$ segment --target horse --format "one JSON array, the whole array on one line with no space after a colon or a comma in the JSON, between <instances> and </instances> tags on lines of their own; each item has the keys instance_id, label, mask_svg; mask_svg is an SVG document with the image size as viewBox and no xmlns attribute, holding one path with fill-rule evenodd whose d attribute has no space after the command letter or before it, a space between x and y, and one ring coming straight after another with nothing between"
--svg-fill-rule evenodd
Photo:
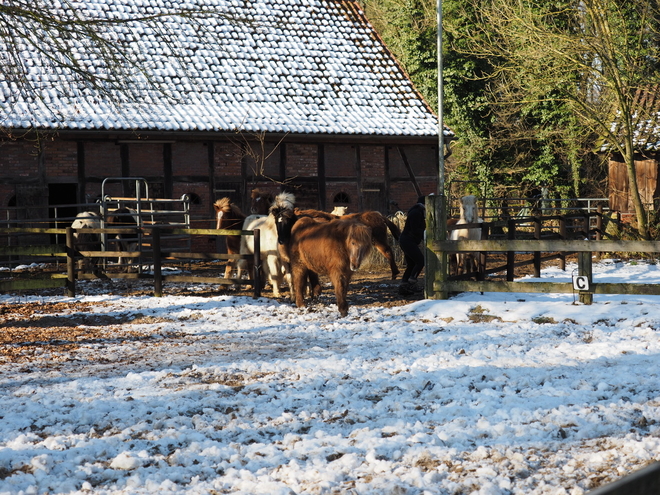
<instances>
[{"instance_id":1,"label":"horse","mask_svg":"<svg viewBox=\"0 0 660 495\"><path fill-rule=\"evenodd\" d=\"M296 304L299 308L304 306L305 287L309 279L312 284L314 293L319 288L318 275L328 275L334 288L339 313L343 317L348 314L347 292L352 275L360 266L372 248L372 229L360 221L339 219L327 222L320 222L311 217L300 217L293 226L288 246L288 250Z\"/></svg>"},{"instance_id":2,"label":"horse","mask_svg":"<svg viewBox=\"0 0 660 495\"><path fill-rule=\"evenodd\" d=\"M241 229L246 216L237 205L232 202L230 198L225 197L215 201L214 206L216 217L216 229L221 230L236 230ZM225 237L227 254L233 255L240 253L241 235L229 235ZM230 278L233 267L237 265L236 261L228 260L225 270L225 278Z\"/></svg>"},{"instance_id":3,"label":"horse","mask_svg":"<svg viewBox=\"0 0 660 495\"><path fill-rule=\"evenodd\" d=\"M280 258L280 253L276 223L276 218L273 211L280 209L288 209L292 210L295 199L294 195L290 193L280 193L275 198L268 215L251 215L246 218L243 224L243 230L260 230L260 252L265 280L272 285L274 297L280 297L280 285L285 281L291 289L291 277L288 263ZM240 254L254 254L254 236L241 236ZM238 263L238 277L240 278L245 270L252 271L253 266L251 260L242 260Z\"/></svg>"},{"instance_id":4,"label":"horse","mask_svg":"<svg viewBox=\"0 0 660 495\"><path fill-rule=\"evenodd\" d=\"M340 218L340 216L333 213L328 213L321 210L311 209L301 209L295 206L294 211L296 217L310 217L320 221L329 221L334 220Z\"/></svg>"},{"instance_id":5,"label":"horse","mask_svg":"<svg viewBox=\"0 0 660 495\"><path fill-rule=\"evenodd\" d=\"M111 212L108 216L106 222L106 227L130 227L132 229L125 233L119 233L111 235L109 242L115 244L118 251L137 251L139 243L137 236L137 228L140 224L140 220L136 210L126 207L122 207ZM120 256L118 259L118 265L123 268L126 272L132 271L130 265L123 266L126 262L124 257Z\"/></svg>"},{"instance_id":6,"label":"horse","mask_svg":"<svg viewBox=\"0 0 660 495\"><path fill-rule=\"evenodd\" d=\"M483 223L483 219L479 217L476 197L472 195L468 195L461 198L460 213L460 217L454 225L474 224ZM473 253L456 253L455 257L456 263L456 271L457 275L470 272L477 271L477 260ZM450 240L480 240L482 231L481 228L454 228L450 234Z\"/></svg>"},{"instance_id":7,"label":"horse","mask_svg":"<svg viewBox=\"0 0 660 495\"><path fill-rule=\"evenodd\" d=\"M256 188L251 191L251 206L250 210L251 214L260 215L268 215L269 209L273 202L274 198L272 193L262 189Z\"/></svg>"},{"instance_id":8,"label":"horse","mask_svg":"<svg viewBox=\"0 0 660 495\"><path fill-rule=\"evenodd\" d=\"M328 213L323 211L310 209L304 210L294 208L295 218L306 217L310 217L318 221L331 221L339 218L358 221L370 227L372 234L372 243L376 248L388 261L390 265L392 281L394 280L400 272L398 268L394 254L387 240L387 230L389 229L395 239L398 240L401 232L400 228L392 221L377 211L368 211L338 216L333 213Z\"/></svg>"},{"instance_id":9,"label":"horse","mask_svg":"<svg viewBox=\"0 0 660 495\"><path fill-rule=\"evenodd\" d=\"M101 214L90 211L78 213L72 223L71 228L74 229L73 236L73 246L76 251L101 251L101 238L99 233L94 233L86 232L87 229L101 229ZM78 267L80 271L95 272L98 264L98 258L83 258L78 261Z\"/></svg>"},{"instance_id":10,"label":"horse","mask_svg":"<svg viewBox=\"0 0 660 495\"><path fill-rule=\"evenodd\" d=\"M348 212L348 207L346 206L335 206L331 213L332 214L338 216L342 216L347 214Z\"/></svg>"},{"instance_id":11,"label":"horse","mask_svg":"<svg viewBox=\"0 0 660 495\"><path fill-rule=\"evenodd\" d=\"M398 226L389 219L377 211L364 211L366 212L348 214L341 217L342 219L351 220L356 220L370 227L372 235L372 242L378 251L388 260L391 270L391 277L394 281L400 272L397 266L394 254L387 240L387 231L388 228L395 240L398 240L401 232Z\"/></svg>"}]
</instances>

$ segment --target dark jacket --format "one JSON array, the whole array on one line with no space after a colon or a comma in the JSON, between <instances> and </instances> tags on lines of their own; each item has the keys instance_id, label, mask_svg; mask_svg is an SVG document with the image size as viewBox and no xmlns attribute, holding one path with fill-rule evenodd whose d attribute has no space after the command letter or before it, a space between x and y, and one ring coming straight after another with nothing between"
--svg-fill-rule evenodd
<instances>
[{"instance_id":1,"label":"dark jacket","mask_svg":"<svg viewBox=\"0 0 660 495\"><path fill-rule=\"evenodd\" d=\"M415 243L419 244L423 239L426 226L425 219L425 207L422 203L417 203L408 211L407 218L403 229L402 234L411 237Z\"/></svg>"}]
</instances>

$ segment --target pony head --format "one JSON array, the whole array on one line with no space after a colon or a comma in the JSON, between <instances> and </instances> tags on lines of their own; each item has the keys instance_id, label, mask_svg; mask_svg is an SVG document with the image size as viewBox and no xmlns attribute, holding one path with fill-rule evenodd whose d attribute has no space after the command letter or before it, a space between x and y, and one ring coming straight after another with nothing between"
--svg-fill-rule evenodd
<instances>
[{"instance_id":1,"label":"pony head","mask_svg":"<svg viewBox=\"0 0 660 495\"><path fill-rule=\"evenodd\" d=\"M351 271L357 271L370 252L372 244L371 228L359 222L351 222L351 224L348 228L348 234L346 240L346 245L349 257L349 263Z\"/></svg>"},{"instance_id":2,"label":"pony head","mask_svg":"<svg viewBox=\"0 0 660 495\"><path fill-rule=\"evenodd\" d=\"M220 229L221 222L224 215L230 212L231 208L231 200L226 197L219 199L213 204L216 214L216 221L217 219L216 228Z\"/></svg>"},{"instance_id":3,"label":"pony head","mask_svg":"<svg viewBox=\"0 0 660 495\"><path fill-rule=\"evenodd\" d=\"M479 221L477 201L476 197L473 195L468 195L461 198L460 214L461 219L465 219L465 223L476 223Z\"/></svg>"},{"instance_id":4,"label":"pony head","mask_svg":"<svg viewBox=\"0 0 660 495\"><path fill-rule=\"evenodd\" d=\"M276 196L274 201L269 210L269 214L273 216L275 220L275 224L278 236L278 244L282 245L287 244L290 238L292 227L296 220L296 216L294 211L295 197L292 193L281 193Z\"/></svg>"},{"instance_id":5,"label":"pony head","mask_svg":"<svg viewBox=\"0 0 660 495\"><path fill-rule=\"evenodd\" d=\"M267 214L269 208L273 202L273 196L271 192L257 188L252 190L251 195L251 214Z\"/></svg>"},{"instance_id":6,"label":"pony head","mask_svg":"<svg viewBox=\"0 0 660 495\"><path fill-rule=\"evenodd\" d=\"M230 222L233 220L242 220L245 218L245 214L241 210L229 197L225 197L220 199L219 199L213 204L216 214L216 228L221 230L221 225L223 221ZM225 228L230 228L226 226Z\"/></svg>"}]
</instances>

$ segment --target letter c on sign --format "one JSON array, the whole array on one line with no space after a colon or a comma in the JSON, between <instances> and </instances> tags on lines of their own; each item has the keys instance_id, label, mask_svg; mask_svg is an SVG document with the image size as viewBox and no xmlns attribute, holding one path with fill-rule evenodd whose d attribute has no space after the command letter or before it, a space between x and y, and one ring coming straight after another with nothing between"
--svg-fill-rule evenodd
<instances>
[{"instance_id":1,"label":"letter c on sign","mask_svg":"<svg viewBox=\"0 0 660 495\"><path fill-rule=\"evenodd\" d=\"M573 279L573 286L574 290L582 291L586 291L589 290L589 278L586 276L574 276Z\"/></svg>"}]
</instances>

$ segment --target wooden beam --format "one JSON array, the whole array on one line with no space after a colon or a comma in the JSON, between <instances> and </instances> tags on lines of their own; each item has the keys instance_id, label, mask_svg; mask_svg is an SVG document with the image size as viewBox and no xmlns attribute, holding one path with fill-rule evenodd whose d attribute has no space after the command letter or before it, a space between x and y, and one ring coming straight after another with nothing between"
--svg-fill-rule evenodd
<instances>
[{"instance_id":1,"label":"wooden beam","mask_svg":"<svg viewBox=\"0 0 660 495\"><path fill-rule=\"evenodd\" d=\"M660 241L639 241L605 240L598 241L582 240L567 240L554 239L550 240L476 240L454 241L434 241L430 247L437 252L477 252L481 251L504 252L510 251L517 252L583 252L625 252L660 253Z\"/></svg>"}]
</instances>

